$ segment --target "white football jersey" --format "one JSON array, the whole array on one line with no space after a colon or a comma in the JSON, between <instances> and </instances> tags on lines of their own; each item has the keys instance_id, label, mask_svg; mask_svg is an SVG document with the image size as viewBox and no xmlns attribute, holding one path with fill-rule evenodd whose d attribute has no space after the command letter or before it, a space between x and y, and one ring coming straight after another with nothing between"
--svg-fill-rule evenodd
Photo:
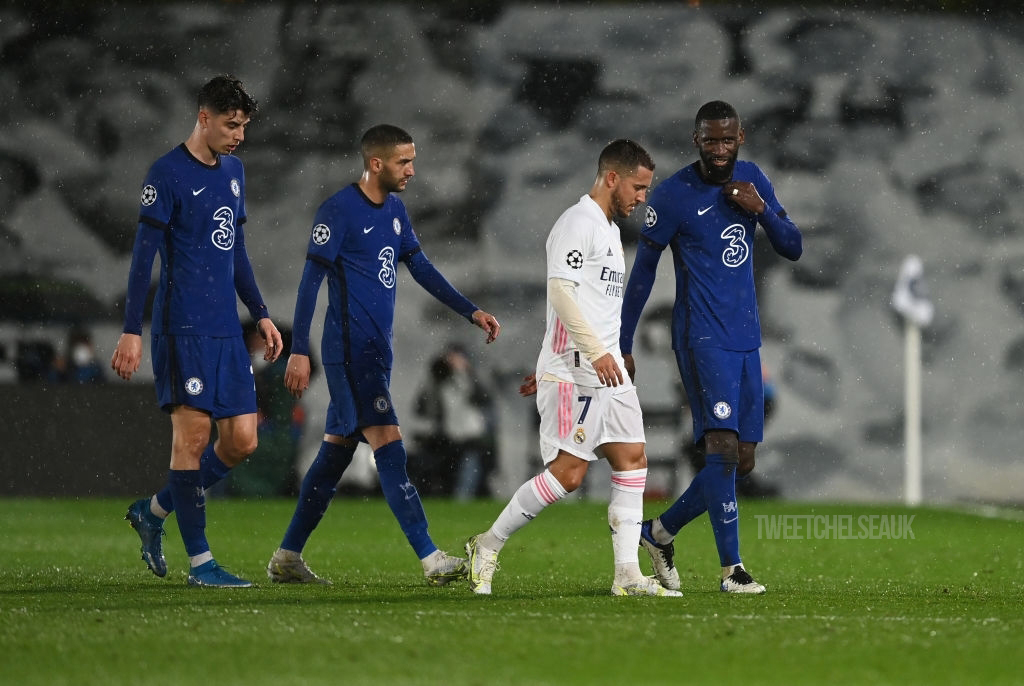
<instances>
[{"instance_id":1,"label":"white football jersey","mask_svg":"<svg viewBox=\"0 0 1024 686\"><path fill-rule=\"evenodd\" d=\"M622 303L625 284L625 259L618 226L607 219L604 212L586 193L578 203L567 209L558 219L551 230L546 243L547 279L558 278L577 283L577 305L595 335L613 355L623 374L625 385L631 385L619 348ZM548 301L545 338L537 362L537 380L548 374L564 381L571 381L581 386L596 387L602 386L589 360L579 350Z\"/></svg>"}]
</instances>

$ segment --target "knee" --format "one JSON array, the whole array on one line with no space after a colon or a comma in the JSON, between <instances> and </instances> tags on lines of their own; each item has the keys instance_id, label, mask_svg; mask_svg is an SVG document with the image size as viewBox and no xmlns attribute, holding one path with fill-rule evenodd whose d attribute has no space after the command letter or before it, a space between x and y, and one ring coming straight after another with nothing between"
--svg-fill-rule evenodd
<instances>
[{"instance_id":1,"label":"knee","mask_svg":"<svg viewBox=\"0 0 1024 686\"><path fill-rule=\"evenodd\" d=\"M742 477L747 475L753 471L755 467L755 460L752 454L748 459L740 458L738 464L737 471L737 475Z\"/></svg>"},{"instance_id":2,"label":"knee","mask_svg":"<svg viewBox=\"0 0 1024 686\"><path fill-rule=\"evenodd\" d=\"M741 477L749 474L755 469L755 452L752 447L748 448L741 444L739 451L739 456L737 470L737 475Z\"/></svg>"},{"instance_id":3,"label":"knee","mask_svg":"<svg viewBox=\"0 0 1024 686\"><path fill-rule=\"evenodd\" d=\"M255 452L258 446L258 441L256 433L237 434L233 435L231 441L220 441L217 447L218 456L227 464L233 467L245 460L248 456Z\"/></svg>"},{"instance_id":4,"label":"knee","mask_svg":"<svg viewBox=\"0 0 1024 686\"><path fill-rule=\"evenodd\" d=\"M736 456L739 452L739 443L737 435L733 431L719 430L709 431L703 437L705 447L705 454L708 455L716 454L728 456Z\"/></svg>"},{"instance_id":5,"label":"knee","mask_svg":"<svg viewBox=\"0 0 1024 686\"><path fill-rule=\"evenodd\" d=\"M552 474L566 491L567 493L571 493L578 489L581 485L587 472L586 463L581 461L582 467L574 465L573 468L566 469L550 470Z\"/></svg>"},{"instance_id":6,"label":"knee","mask_svg":"<svg viewBox=\"0 0 1024 686\"><path fill-rule=\"evenodd\" d=\"M562 474L557 477L558 480L567 493L572 493L580 487L582 483L584 474L574 473Z\"/></svg>"}]
</instances>

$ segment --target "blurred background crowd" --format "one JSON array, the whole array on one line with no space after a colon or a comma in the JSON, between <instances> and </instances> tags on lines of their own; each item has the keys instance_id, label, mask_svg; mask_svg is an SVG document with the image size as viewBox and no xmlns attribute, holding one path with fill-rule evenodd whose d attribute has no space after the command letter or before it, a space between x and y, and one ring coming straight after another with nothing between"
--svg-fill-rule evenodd
<instances>
[{"instance_id":1,"label":"blurred background crowd","mask_svg":"<svg viewBox=\"0 0 1024 686\"><path fill-rule=\"evenodd\" d=\"M1024 426L1024 132L1024 20L1019 9L959 12L891 9L892 3L531 3L320 3L258 2L6 3L0 10L0 377L7 388L1 436L11 463L0 492L26 491L25 464L75 461L77 452L103 453L76 424L102 423L137 456L124 470L148 463L163 471L169 453L165 426L147 443L139 432L161 419L151 393L148 349L139 378L125 385L106 371L118 335L142 178L150 162L186 138L194 122L196 88L217 73L234 73L262 103L239 154L246 166L248 201L247 243L258 281L278 326L289 326L313 212L324 198L359 175L358 138L371 124L396 123L417 139L416 176L403 196L426 253L459 288L502 321L503 337L491 347L403 276L396 329L395 401L404 426L415 435L425 474L432 450L454 456L452 445L437 449L444 405L459 402L476 435L446 438L472 444L476 468L449 466L430 479L439 494L503 495L537 467L534 405L516 395L519 378L533 366L544 320L544 241L554 219L591 184L595 153L611 138L634 137L657 161L656 182L692 160L692 115L708 99L726 99L739 109L748 138L741 155L766 169L783 204L804 232L804 256L794 265L755 253L765 344L763 355L776 400L757 469L785 497L814 500L899 499L902 487L903 395L902 329L888 304L899 266L907 254L921 257L936 317L924 333L924 496L931 501L1021 502ZM672 286L668 259L640 327L637 382L649 421L650 489L669 494L689 467L682 447L688 432L666 326ZM278 468L237 488L252 494L289 493L319 443L328 393L317 377L301 404L268 401L266 418L289 438L260 441ZM486 389L485 397L429 396L453 376L452 350ZM115 409L116 400L61 402L69 384L145 388ZM67 440L39 441L40 424L24 416L51 407ZM352 489L373 490L373 470L352 468ZM621 223L628 254L640 230L635 217Z\"/></svg>"}]
</instances>

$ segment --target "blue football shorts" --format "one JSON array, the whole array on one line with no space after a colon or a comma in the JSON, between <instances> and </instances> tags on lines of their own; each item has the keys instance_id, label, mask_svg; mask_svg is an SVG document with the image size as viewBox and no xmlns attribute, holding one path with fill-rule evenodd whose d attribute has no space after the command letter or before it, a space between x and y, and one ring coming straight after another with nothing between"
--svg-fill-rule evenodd
<instances>
[{"instance_id":1,"label":"blue football shorts","mask_svg":"<svg viewBox=\"0 0 1024 686\"><path fill-rule=\"evenodd\" d=\"M183 405L207 412L215 420L257 412L255 384L250 356L242 336L221 338L183 335L153 335L152 340L152 360L158 404L168 413L177 405Z\"/></svg>"},{"instance_id":2,"label":"blue football shorts","mask_svg":"<svg viewBox=\"0 0 1024 686\"><path fill-rule=\"evenodd\" d=\"M676 360L691 409L694 442L698 442L707 430L730 430L736 433L740 441L758 443L763 440L764 418L764 396L762 371L759 350L745 351L733 351L716 348L692 348L675 351Z\"/></svg>"},{"instance_id":3,"label":"blue football shorts","mask_svg":"<svg viewBox=\"0 0 1024 686\"><path fill-rule=\"evenodd\" d=\"M328 385L330 396L325 429L325 434L362 439L359 428L371 426L399 425L390 393L390 370L372 362L362 361L358 363L340 364L324 364L323 368Z\"/></svg>"}]
</instances>

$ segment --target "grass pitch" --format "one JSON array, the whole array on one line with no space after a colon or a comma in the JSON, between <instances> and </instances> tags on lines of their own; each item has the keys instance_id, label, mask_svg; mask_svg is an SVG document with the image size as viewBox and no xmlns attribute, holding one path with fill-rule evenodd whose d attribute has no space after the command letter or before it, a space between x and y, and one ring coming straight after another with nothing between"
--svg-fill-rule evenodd
<instances>
[{"instance_id":1,"label":"grass pitch","mask_svg":"<svg viewBox=\"0 0 1024 686\"><path fill-rule=\"evenodd\" d=\"M174 522L168 523L165 549L170 570L166 579L155 578L138 557L138 538L123 518L127 500L0 500L0 676L10 684L431 684L964 684L1011 684L1024 682L1024 521L1017 510L995 517L941 509L742 502L742 550L750 571L769 588L766 596L730 596L717 591L718 561L706 516L686 527L675 542L684 598L611 598L611 558L604 504L577 501L556 504L512 539L503 551L492 597L475 597L464 583L442 588L427 588L415 558L382 500L336 500L304 553L312 568L335 583L328 587L277 586L266 581L264 567L290 518L292 501L209 501L209 537L218 560L232 571L260 583L257 589L195 589L186 587L187 562ZM433 540L453 553L494 519L504 502L426 502ZM909 521L911 534L880 523L887 522ZM665 503L648 502L646 515L659 514Z\"/></svg>"}]
</instances>

